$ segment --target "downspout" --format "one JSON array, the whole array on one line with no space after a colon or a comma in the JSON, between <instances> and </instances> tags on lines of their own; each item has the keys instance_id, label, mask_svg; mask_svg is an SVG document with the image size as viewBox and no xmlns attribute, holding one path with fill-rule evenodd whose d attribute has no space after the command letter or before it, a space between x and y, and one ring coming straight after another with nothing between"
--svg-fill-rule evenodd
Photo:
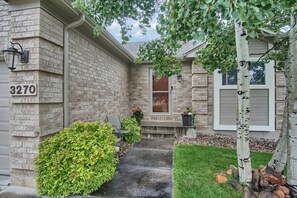
<instances>
[{"instance_id":1,"label":"downspout","mask_svg":"<svg viewBox=\"0 0 297 198\"><path fill-rule=\"evenodd\" d=\"M64 108L63 106L64 112L64 128L69 126L69 34L68 30L75 28L81 25L85 22L85 16L82 14L81 14L79 19L78 20L67 25L64 29L64 58L64 72L63 95L63 100Z\"/></svg>"}]
</instances>

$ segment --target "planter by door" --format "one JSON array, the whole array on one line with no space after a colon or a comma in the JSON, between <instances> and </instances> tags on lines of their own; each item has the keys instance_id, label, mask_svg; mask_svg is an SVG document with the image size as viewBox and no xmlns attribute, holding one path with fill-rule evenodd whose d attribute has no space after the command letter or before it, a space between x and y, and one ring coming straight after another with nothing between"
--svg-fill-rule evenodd
<instances>
[{"instance_id":1,"label":"planter by door","mask_svg":"<svg viewBox=\"0 0 297 198\"><path fill-rule=\"evenodd\" d=\"M182 117L183 126L192 126L193 124L193 115L186 115L182 114L181 113Z\"/></svg>"}]
</instances>

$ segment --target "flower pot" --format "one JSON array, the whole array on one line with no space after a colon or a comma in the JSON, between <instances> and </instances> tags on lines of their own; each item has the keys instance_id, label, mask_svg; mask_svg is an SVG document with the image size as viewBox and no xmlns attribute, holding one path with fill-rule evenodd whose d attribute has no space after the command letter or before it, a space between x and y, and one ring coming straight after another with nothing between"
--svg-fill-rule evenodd
<instances>
[{"instance_id":1,"label":"flower pot","mask_svg":"<svg viewBox=\"0 0 297 198\"><path fill-rule=\"evenodd\" d=\"M193 122L193 116L191 115L180 114L182 115L182 120L183 126L192 126Z\"/></svg>"}]
</instances>

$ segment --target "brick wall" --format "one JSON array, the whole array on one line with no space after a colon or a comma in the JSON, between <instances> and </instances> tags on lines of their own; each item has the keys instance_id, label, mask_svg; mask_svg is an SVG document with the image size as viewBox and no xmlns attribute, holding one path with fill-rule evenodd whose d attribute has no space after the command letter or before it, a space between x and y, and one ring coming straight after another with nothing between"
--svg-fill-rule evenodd
<instances>
[{"instance_id":1,"label":"brick wall","mask_svg":"<svg viewBox=\"0 0 297 198\"><path fill-rule=\"evenodd\" d=\"M276 126L275 126L277 131L280 132L282 127L283 118L285 102L286 90L286 80L283 71L276 71L275 76L275 86L276 84L275 91L275 95L276 93L275 100L275 107L276 113L275 120Z\"/></svg>"},{"instance_id":2,"label":"brick wall","mask_svg":"<svg viewBox=\"0 0 297 198\"><path fill-rule=\"evenodd\" d=\"M209 97L208 82L209 76L205 70L199 65L194 65L193 63L192 68L192 103L193 109L196 114L195 120L195 124L197 127L197 129L204 129L208 127L209 125L209 112L210 112L208 104L209 104Z\"/></svg>"},{"instance_id":3,"label":"brick wall","mask_svg":"<svg viewBox=\"0 0 297 198\"><path fill-rule=\"evenodd\" d=\"M4 0L0 1L0 20L0 49L6 49L9 45L10 27L10 18L11 18L8 12L7 2L3 1Z\"/></svg>"},{"instance_id":4,"label":"brick wall","mask_svg":"<svg viewBox=\"0 0 297 198\"><path fill-rule=\"evenodd\" d=\"M120 115L121 117L129 115L129 92L128 69L128 65L117 59L115 56L104 50L104 48L95 44L79 34L71 31L70 36L69 56L70 58L69 64L70 68L69 75L70 75L69 82L69 100L70 122L73 122L77 120L92 121L98 120L102 122L105 121L107 115Z\"/></svg>"},{"instance_id":5,"label":"brick wall","mask_svg":"<svg viewBox=\"0 0 297 198\"><path fill-rule=\"evenodd\" d=\"M15 84L32 83L37 84L37 96L16 96L11 98L11 114L10 131L12 136L10 149L11 157L11 184L31 187L35 186L34 159L38 153L37 146L41 138L57 132L63 128L63 94L62 96L63 84L63 24L55 18L50 16L44 9L36 8L18 9L10 11L11 17L11 41L20 43L24 49L29 50L29 63L19 65L15 72L10 72L10 80L11 84ZM49 29L41 23L51 24L54 28ZM50 39L55 37L60 39Z\"/></svg>"},{"instance_id":6,"label":"brick wall","mask_svg":"<svg viewBox=\"0 0 297 198\"><path fill-rule=\"evenodd\" d=\"M185 111L187 107L191 107L191 99L192 95L191 90L191 78L192 74L191 69L191 62L184 62L183 70L182 75L182 80L179 84L175 75L170 78L170 85L173 88L172 93L172 113L169 115L154 115L151 111L150 102L151 104L150 91L150 68L153 66L148 64L139 65L135 65L130 67L130 103L132 107L141 107L144 113L144 121L168 121L181 122L181 114Z\"/></svg>"}]
</instances>

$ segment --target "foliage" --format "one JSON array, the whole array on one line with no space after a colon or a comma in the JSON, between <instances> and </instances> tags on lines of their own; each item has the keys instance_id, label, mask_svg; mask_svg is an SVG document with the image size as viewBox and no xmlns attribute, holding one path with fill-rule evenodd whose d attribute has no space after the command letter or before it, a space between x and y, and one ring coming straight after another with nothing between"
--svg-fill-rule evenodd
<instances>
[{"instance_id":1,"label":"foliage","mask_svg":"<svg viewBox=\"0 0 297 198\"><path fill-rule=\"evenodd\" d=\"M186 115L194 115L195 117L196 114L193 109L192 107L187 107L183 114Z\"/></svg>"},{"instance_id":2,"label":"foliage","mask_svg":"<svg viewBox=\"0 0 297 198\"><path fill-rule=\"evenodd\" d=\"M232 70L232 69L236 68L236 50L235 39L234 26L235 25L231 24L226 27L224 31L215 33L216 35L209 39L207 43L205 48L196 52L196 56L194 60L195 65L200 63L208 73L211 73L219 67L221 73L225 73Z\"/></svg>"},{"instance_id":3,"label":"foliage","mask_svg":"<svg viewBox=\"0 0 297 198\"><path fill-rule=\"evenodd\" d=\"M110 124L99 124L99 122L76 122L69 127L62 130L62 131L48 139L39 145L39 154L36 159L37 173L37 187L39 195L58 196L64 197L71 194L81 194L85 195L99 188L104 183L110 180L113 176L115 172L115 147L116 139L113 133L113 129Z\"/></svg>"},{"instance_id":4,"label":"foliage","mask_svg":"<svg viewBox=\"0 0 297 198\"><path fill-rule=\"evenodd\" d=\"M176 75L181 73L182 69L182 65L180 61L176 58L175 54L178 48L180 48L180 46L178 43L176 46L172 46L166 45L166 43L161 40L156 39L147 43L140 47L138 56L136 60L136 63L140 63L143 61L149 61L153 63L153 69L156 74L160 78L163 76L171 76Z\"/></svg>"},{"instance_id":5,"label":"foliage","mask_svg":"<svg viewBox=\"0 0 297 198\"><path fill-rule=\"evenodd\" d=\"M220 173L226 171L231 164L237 165L236 150L234 149L206 146L190 145L183 145L179 144L174 146L174 194L176 198L200 197L215 198L219 197L224 198L235 197L242 198L242 192L237 192L228 184L219 184L215 182L215 176ZM267 164L267 163L271 157L271 153L251 152L251 156L253 159L252 166L255 168Z\"/></svg>"},{"instance_id":6,"label":"foliage","mask_svg":"<svg viewBox=\"0 0 297 198\"><path fill-rule=\"evenodd\" d=\"M124 134L124 140L128 142L129 143L139 142L140 141L141 129L141 128L135 118L124 118L121 122L122 129L130 131L128 134Z\"/></svg>"},{"instance_id":7,"label":"foliage","mask_svg":"<svg viewBox=\"0 0 297 198\"><path fill-rule=\"evenodd\" d=\"M210 73L217 69L224 73L232 69L235 62L235 52L233 24L240 19L243 23L243 27L248 30L248 39L255 38L260 34L262 27L267 28L277 32L284 26L289 24L289 16L292 11L297 12L296 9L290 9L297 5L296 0L252 0L248 1L244 0L202 0L198 1L186 0L168 0L160 1L150 0L144 1L140 0L122 1L100 0L96 1L80 0L75 0L73 6L80 9L89 16L92 17L97 25L97 29L101 30L116 21L120 24L123 42L129 40L128 31L132 29L127 22L130 19L139 21L140 26L144 31L149 25L149 21L156 11L159 11L157 31L161 35L161 39L152 41L144 44L140 49L139 57L137 62L146 61L152 61L154 70L159 77L164 76L172 76L180 73L182 69L180 61L176 59L176 52L181 47L183 42L194 41L203 41L207 42L207 47L201 50L196 56L196 60L203 64L206 70ZM274 52L267 58L279 58L281 67L284 60L284 55L283 50L279 50L278 53Z\"/></svg>"},{"instance_id":8,"label":"foliage","mask_svg":"<svg viewBox=\"0 0 297 198\"><path fill-rule=\"evenodd\" d=\"M136 107L138 108L132 108L132 114L131 118L135 118L138 123L141 123L139 122L143 119L144 115L141 109L142 108Z\"/></svg>"},{"instance_id":9,"label":"foliage","mask_svg":"<svg viewBox=\"0 0 297 198\"><path fill-rule=\"evenodd\" d=\"M155 5L155 0L135 0L125 1L103 0L90 1L88 0L75 0L72 5L76 8L80 9L94 20L96 24L96 33L98 34L103 32L105 27L110 26L115 20L120 24L121 30L122 40L125 42L129 40L130 35L127 34L133 27L127 23L128 18L139 22L139 26L145 33L145 28L150 27L150 22L149 22L156 10Z\"/></svg>"}]
</instances>

